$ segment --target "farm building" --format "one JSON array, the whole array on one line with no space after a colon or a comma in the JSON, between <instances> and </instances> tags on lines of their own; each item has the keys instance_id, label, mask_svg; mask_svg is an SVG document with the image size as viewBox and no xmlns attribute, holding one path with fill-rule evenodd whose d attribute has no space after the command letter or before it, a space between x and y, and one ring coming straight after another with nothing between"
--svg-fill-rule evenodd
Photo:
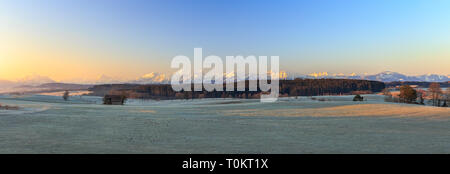
<instances>
[{"instance_id":1,"label":"farm building","mask_svg":"<svg viewBox=\"0 0 450 174\"><path fill-rule=\"evenodd\" d=\"M126 99L126 97L122 95L105 95L103 99L103 104L108 105L123 105L125 103Z\"/></svg>"}]
</instances>

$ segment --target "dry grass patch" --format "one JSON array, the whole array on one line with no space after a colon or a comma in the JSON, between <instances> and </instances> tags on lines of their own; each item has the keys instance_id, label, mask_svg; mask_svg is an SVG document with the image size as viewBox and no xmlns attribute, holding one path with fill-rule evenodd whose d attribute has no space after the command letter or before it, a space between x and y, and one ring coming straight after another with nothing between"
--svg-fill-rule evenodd
<instances>
[{"instance_id":1,"label":"dry grass patch","mask_svg":"<svg viewBox=\"0 0 450 174\"><path fill-rule=\"evenodd\" d=\"M276 116L299 117L303 116L324 117L334 117L332 116L340 117L363 116L380 116L403 117L418 117L441 118L450 118L450 108L429 107L425 106L417 105L395 104L356 104L354 105L336 106L332 107L316 108L300 108L268 110L257 110L251 109L235 110L231 110L227 111L226 115L253 116Z\"/></svg>"}]
</instances>

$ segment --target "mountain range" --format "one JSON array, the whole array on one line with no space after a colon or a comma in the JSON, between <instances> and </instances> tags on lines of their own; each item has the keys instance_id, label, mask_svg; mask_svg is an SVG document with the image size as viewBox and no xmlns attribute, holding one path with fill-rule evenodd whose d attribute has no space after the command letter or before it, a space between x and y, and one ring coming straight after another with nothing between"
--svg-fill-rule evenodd
<instances>
[{"instance_id":1,"label":"mountain range","mask_svg":"<svg viewBox=\"0 0 450 174\"><path fill-rule=\"evenodd\" d=\"M438 82L445 82L450 81L450 76L446 75L430 74L414 76L410 76L395 72L390 71L386 71L377 74L369 75L364 74L364 75L355 74L355 73L345 75L341 73L337 74L331 74L327 72L313 73L306 75L288 75L291 73L281 72L280 75L282 79L308 78L315 79L325 78L344 79L361 79L388 82L398 81L402 82L407 81ZM104 75L101 76L94 81L86 82L81 83L83 84L110 84L119 83L142 84L148 84L169 83L171 75L167 74L153 72L144 75L140 77L133 80L121 80L111 77ZM29 86L32 87L37 87L43 84L57 84L57 82L48 77L37 75L32 75L15 81L1 80L0 78L0 88L4 88L25 87ZM228 74L224 74L224 79L231 77L233 75ZM77 83L76 81L71 83Z\"/></svg>"},{"instance_id":2,"label":"mountain range","mask_svg":"<svg viewBox=\"0 0 450 174\"><path fill-rule=\"evenodd\" d=\"M315 78L313 79L322 78L332 78L353 79L361 79L379 81L386 82L401 81L399 82L410 81L432 82L445 82L450 81L450 76L448 75L428 74L424 75L412 76L405 75L397 72L387 71L385 71L380 73L371 75L359 75L354 73L347 75L340 73L342 74L330 74L326 72L316 73L308 74L310 75L298 76L301 78Z\"/></svg>"}]
</instances>

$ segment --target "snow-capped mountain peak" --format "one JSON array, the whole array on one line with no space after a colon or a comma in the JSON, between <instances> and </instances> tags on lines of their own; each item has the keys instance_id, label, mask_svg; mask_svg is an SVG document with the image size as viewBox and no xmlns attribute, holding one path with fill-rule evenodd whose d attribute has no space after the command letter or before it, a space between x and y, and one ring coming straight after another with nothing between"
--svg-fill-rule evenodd
<instances>
[{"instance_id":1,"label":"snow-capped mountain peak","mask_svg":"<svg viewBox=\"0 0 450 174\"><path fill-rule=\"evenodd\" d=\"M20 79L18 79L16 83L22 85L33 85L31 86L39 85L47 83L55 83L56 81L46 76L37 75L33 74L35 75L30 75Z\"/></svg>"},{"instance_id":2,"label":"snow-capped mountain peak","mask_svg":"<svg viewBox=\"0 0 450 174\"><path fill-rule=\"evenodd\" d=\"M355 79L362 79L380 81L384 82L401 81L414 81L435 82L445 82L450 80L450 78L448 75L426 74L427 75L411 76L405 75L397 72L389 71L385 71L380 73L371 75L367 75L366 73L363 75L359 75L355 73L352 73L348 75L344 75L343 73L335 73L331 75L330 74L326 72L316 73L312 73L304 77L307 78L334 78Z\"/></svg>"},{"instance_id":3,"label":"snow-capped mountain peak","mask_svg":"<svg viewBox=\"0 0 450 174\"><path fill-rule=\"evenodd\" d=\"M145 74L142 76L133 81L129 82L131 83L146 84L163 83L167 83L169 81L169 77L166 74L154 72L150 72L152 73Z\"/></svg>"}]
</instances>

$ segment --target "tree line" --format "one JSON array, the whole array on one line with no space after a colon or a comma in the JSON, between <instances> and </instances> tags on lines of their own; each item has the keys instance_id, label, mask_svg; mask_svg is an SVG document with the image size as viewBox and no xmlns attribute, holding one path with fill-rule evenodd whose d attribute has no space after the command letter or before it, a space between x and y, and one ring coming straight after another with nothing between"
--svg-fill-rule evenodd
<instances>
[{"instance_id":1,"label":"tree line","mask_svg":"<svg viewBox=\"0 0 450 174\"><path fill-rule=\"evenodd\" d=\"M146 85L132 84L97 85L89 89L92 92L91 95L100 96L104 96L108 94L126 95L127 98L148 99L182 99L205 98L260 98L261 93L262 93L258 86L258 91L249 91L248 85L250 81L245 81L245 91L237 91L235 82L235 90L233 91L182 91L177 92L173 90L170 84L150 84ZM297 79L293 80L280 80L280 97L295 96L308 96L331 95L361 94L379 92L385 88L385 84L383 82L363 80L347 79ZM223 84L224 90L227 84Z\"/></svg>"},{"instance_id":2,"label":"tree line","mask_svg":"<svg viewBox=\"0 0 450 174\"><path fill-rule=\"evenodd\" d=\"M420 104L424 105L427 98L432 106L444 107L448 107L450 100L450 88L447 87L445 91L441 89L440 83L430 83L427 90L418 89L414 89L414 88L407 84L402 85L399 89L400 91L399 95L397 96L392 95L391 88L387 88L382 91L385 96L385 100L389 102L394 102L414 104Z\"/></svg>"}]
</instances>

